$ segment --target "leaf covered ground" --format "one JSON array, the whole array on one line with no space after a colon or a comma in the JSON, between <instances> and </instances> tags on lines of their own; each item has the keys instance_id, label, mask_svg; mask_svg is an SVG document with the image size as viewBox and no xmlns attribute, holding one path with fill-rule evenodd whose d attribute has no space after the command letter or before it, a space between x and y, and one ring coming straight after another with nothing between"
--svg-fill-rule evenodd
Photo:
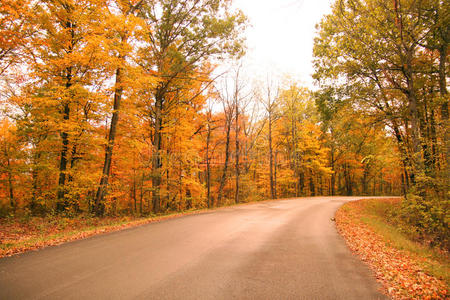
<instances>
[{"instance_id":1,"label":"leaf covered ground","mask_svg":"<svg viewBox=\"0 0 450 300\"><path fill-rule=\"evenodd\" d=\"M387 222L380 213L385 208L398 203L399 199L367 199L346 203L336 213L336 225L339 232L345 239L351 250L355 253L372 268L377 278L383 285L387 294L393 299L449 299L449 276L450 266L448 254L435 249L426 249L426 246L410 241L393 226Z\"/></svg>"}]
</instances>

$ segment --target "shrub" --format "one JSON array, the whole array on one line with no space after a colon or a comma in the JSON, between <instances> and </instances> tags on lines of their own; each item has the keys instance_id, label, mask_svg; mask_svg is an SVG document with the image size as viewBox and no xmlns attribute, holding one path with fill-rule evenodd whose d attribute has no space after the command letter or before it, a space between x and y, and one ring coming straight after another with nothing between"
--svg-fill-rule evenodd
<instances>
[{"instance_id":1,"label":"shrub","mask_svg":"<svg viewBox=\"0 0 450 300\"><path fill-rule=\"evenodd\" d=\"M402 203L399 210L394 208L391 212L392 217L397 222L400 229L411 236L415 239L420 241L439 246L448 250L450 249L450 217L449 213L450 209L450 200L446 199L441 199L434 197L421 197L413 194L409 194Z\"/></svg>"}]
</instances>

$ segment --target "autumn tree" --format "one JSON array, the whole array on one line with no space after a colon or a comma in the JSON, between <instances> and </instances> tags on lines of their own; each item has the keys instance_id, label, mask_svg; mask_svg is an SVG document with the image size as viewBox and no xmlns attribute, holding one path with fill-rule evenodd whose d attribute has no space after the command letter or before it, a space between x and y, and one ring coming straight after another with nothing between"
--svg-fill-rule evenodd
<instances>
[{"instance_id":1,"label":"autumn tree","mask_svg":"<svg viewBox=\"0 0 450 300\"><path fill-rule=\"evenodd\" d=\"M0 195L0 197L4 197L7 198L10 206L13 210L17 210L18 203L16 187L16 183L20 175L20 167L23 163L20 162L20 157L22 153L21 144L16 133L16 128L6 119L0 123L0 182L4 188L1 190L6 191L5 195Z\"/></svg>"},{"instance_id":2,"label":"autumn tree","mask_svg":"<svg viewBox=\"0 0 450 300\"><path fill-rule=\"evenodd\" d=\"M130 68L127 61L133 49L132 45L129 42L136 30L139 20L136 16L143 5L144 0L130 1L127 0L123 1L120 0L115 2L114 8L106 6L108 12L107 25L106 27L108 31L107 40L111 57L109 57L110 65L109 64L110 71L115 77L113 100L112 114L109 131L107 137L107 142L101 180L96 193L95 202L95 210L97 215L101 215L104 213L103 200L109 180L114 144L116 138L122 99L125 87L131 85L131 81L126 79L130 77Z\"/></svg>"},{"instance_id":3,"label":"autumn tree","mask_svg":"<svg viewBox=\"0 0 450 300\"><path fill-rule=\"evenodd\" d=\"M447 58L448 26L442 25L448 23L448 6L445 1L415 1L403 0L389 1L335 1L332 13L324 18L319 26L319 35L316 39L314 48L316 77L323 93L338 92L324 97L332 101L337 98L357 105L361 110L373 116L390 128L401 152L401 157L404 170L404 181L410 192L415 193L422 201L422 205L416 205L416 200L406 205L422 211L417 215L429 215L429 218L414 222L438 222L425 226L430 228L445 227L444 216L433 214L435 209L440 210L448 204L437 199L447 199L448 182L446 178L448 147L446 143L448 100L441 83L447 69Z\"/></svg>"},{"instance_id":4,"label":"autumn tree","mask_svg":"<svg viewBox=\"0 0 450 300\"><path fill-rule=\"evenodd\" d=\"M35 30L31 21L33 8L31 2L27 0L4 0L0 7L0 75L4 74L8 68L18 63L22 57L21 53Z\"/></svg>"},{"instance_id":5,"label":"autumn tree","mask_svg":"<svg viewBox=\"0 0 450 300\"><path fill-rule=\"evenodd\" d=\"M184 0L162 0L160 1L147 1L143 7L142 16L147 22L147 31L145 35L148 46L142 49L141 53L140 64L146 71L155 75L158 81L156 87L151 89L151 98L147 100L152 104L153 142L154 154L152 159L153 177L153 205L155 213L160 211L161 170L162 166L161 156L164 123L163 122L164 116L179 103L180 99L174 96L186 81L192 80L192 74L201 64L209 59L223 57L229 55L234 56L242 54L242 40L239 34L245 24L245 16L240 12L231 12L229 1L217 0L204 0L200 1Z\"/></svg>"},{"instance_id":6,"label":"autumn tree","mask_svg":"<svg viewBox=\"0 0 450 300\"><path fill-rule=\"evenodd\" d=\"M233 121L235 117L235 111L234 113L236 107L234 102L235 90L228 88L226 80L224 86L224 90L218 93L219 100L221 103L223 111L223 124L222 129L225 135L225 140L223 143L225 144L224 153L224 160L220 178L219 181L219 185L217 197L217 203L221 206L225 186L228 175L228 170L230 162L231 150L231 132Z\"/></svg>"},{"instance_id":7,"label":"autumn tree","mask_svg":"<svg viewBox=\"0 0 450 300\"><path fill-rule=\"evenodd\" d=\"M274 172L274 158L273 128L274 123L278 117L277 113L279 98L278 100L279 92L279 88L274 86L272 83L268 82L265 88L265 95L261 96L260 100L265 111L266 116L267 120L267 124L268 132L267 130L269 165L269 179L270 193L271 199L276 199L276 178Z\"/></svg>"},{"instance_id":8,"label":"autumn tree","mask_svg":"<svg viewBox=\"0 0 450 300\"><path fill-rule=\"evenodd\" d=\"M208 208L214 207L214 202L211 193L211 160L214 150L212 143L212 138L213 133L218 127L217 122L218 122L217 118L214 118L213 112L213 108L214 102L212 101L212 97L209 97L209 101L207 104L205 112L206 132L205 149L206 178L207 196L207 202Z\"/></svg>"},{"instance_id":9,"label":"autumn tree","mask_svg":"<svg viewBox=\"0 0 450 300\"><path fill-rule=\"evenodd\" d=\"M41 1L38 5L38 12L36 18L40 31L32 41L34 47L30 62L30 66L35 77L36 90L31 97L35 103L44 109L48 109L47 116L60 136L60 147L58 167L58 189L57 193L58 205L58 210L63 211L69 204L66 198L67 192L67 182L75 180L71 171L80 159L83 138L91 125L89 121L96 106L99 102L99 98L92 91L99 82L100 75L98 69L102 58L100 48L102 42L101 33L103 14L100 3L93 1L65 1L61 2Z\"/></svg>"},{"instance_id":10,"label":"autumn tree","mask_svg":"<svg viewBox=\"0 0 450 300\"><path fill-rule=\"evenodd\" d=\"M443 195L447 165L445 145L447 92L443 80L448 74L446 56L446 4L441 1L337 1L332 14L321 23L315 49L318 90L315 94L291 80L275 85L253 85L253 76L236 58L244 53L242 33L247 21L241 12L233 9L229 0L73 0L51 1L4 0L0 9L0 101L0 211L1 215L29 213L40 215L59 213L68 216L92 213L98 215L143 215L218 206L281 197L339 194L400 194L400 188L417 190L417 195ZM235 67L225 76L220 72L224 61ZM443 211L438 204L427 211L435 213Z\"/></svg>"},{"instance_id":11,"label":"autumn tree","mask_svg":"<svg viewBox=\"0 0 450 300\"><path fill-rule=\"evenodd\" d=\"M358 94L362 104L371 109L375 109L386 118L395 131L408 131L403 135L409 140L397 139L406 147L404 155L410 166L410 180L415 182L424 171L424 176L433 176L434 165L432 157L433 139L430 133L436 131L436 117L429 108L436 106L426 95L431 87L427 85L438 73L432 53L427 52L421 45L422 41L429 39L438 28L428 22L427 12L435 10L441 1L425 1L420 3L413 1L375 1L357 2L337 1L334 7L334 13L326 18L321 24L321 33L315 44L316 66L316 78L326 85L336 83L341 75L346 75L349 93Z\"/></svg>"}]
</instances>

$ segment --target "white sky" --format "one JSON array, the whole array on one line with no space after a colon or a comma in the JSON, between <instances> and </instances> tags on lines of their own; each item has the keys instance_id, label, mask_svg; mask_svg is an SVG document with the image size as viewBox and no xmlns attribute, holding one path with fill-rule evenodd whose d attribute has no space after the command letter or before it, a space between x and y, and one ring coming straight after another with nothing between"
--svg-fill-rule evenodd
<instances>
[{"instance_id":1,"label":"white sky","mask_svg":"<svg viewBox=\"0 0 450 300\"><path fill-rule=\"evenodd\" d=\"M268 75L283 76L288 75L303 85L313 88L313 81L311 76L313 72L312 59L313 40L315 35L315 24L319 22L323 15L331 11L330 7L333 0L234 0L234 6L242 10L247 16L251 25L246 31L248 51L244 60L247 72L252 73L250 77L263 79Z\"/></svg>"}]
</instances>

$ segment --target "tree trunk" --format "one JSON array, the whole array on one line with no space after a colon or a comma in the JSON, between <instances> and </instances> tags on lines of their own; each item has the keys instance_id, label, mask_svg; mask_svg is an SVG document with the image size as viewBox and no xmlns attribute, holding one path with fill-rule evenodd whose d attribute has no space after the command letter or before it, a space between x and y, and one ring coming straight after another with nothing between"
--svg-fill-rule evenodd
<instances>
[{"instance_id":1,"label":"tree trunk","mask_svg":"<svg viewBox=\"0 0 450 300\"><path fill-rule=\"evenodd\" d=\"M207 130L206 149L206 168L207 166L206 174L207 194L207 200L208 208L210 208L214 206L214 204L211 200L211 176L209 150L211 135L211 127L209 123L207 125Z\"/></svg>"},{"instance_id":2,"label":"tree trunk","mask_svg":"<svg viewBox=\"0 0 450 300\"><path fill-rule=\"evenodd\" d=\"M423 111L420 115L419 122L419 127L422 134L421 143L423 154L423 159L425 170L424 168L426 176L431 176L433 172L434 167L433 162L433 156L431 152L433 147L431 142L431 146L429 143L431 140L431 134L429 128L430 123L427 117L427 106L425 102Z\"/></svg>"},{"instance_id":3,"label":"tree trunk","mask_svg":"<svg viewBox=\"0 0 450 300\"><path fill-rule=\"evenodd\" d=\"M161 171L162 163L161 159L162 141L162 117L163 97L161 91L157 91L155 99L155 123L153 145L152 170L153 175L152 178L152 187L153 191L152 198L153 212L158 213L160 212L161 205L160 200L161 176Z\"/></svg>"},{"instance_id":4,"label":"tree trunk","mask_svg":"<svg viewBox=\"0 0 450 300\"><path fill-rule=\"evenodd\" d=\"M347 196L351 196L353 195L353 191L352 184L351 176L348 164L344 164L344 178L345 182L346 194Z\"/></svg>"},{"instance_id":5,"label":"tree trunk","mask_svg":"<svg viewBox=\"0 0 450 300\"><path fill-rule=\"evenodd\" d=\"M41 156L42 155L38 152L33 155L33 162L31 174L32 176L32 196L30 206L31 212L34 213L36 208L36 202L38 194L38 170L36 166Z\"/></svg>"},{"instance_id":6,"label":"tree trunk","mask_svg":"<svg viewBox=\"0 0 450 300\"><path fill-rule=\"evenodd\" d=\"M296 197L299 197L301 194L301 185L300 172L297 171L296 174L297 172L296 176L297 178L296 187Z\"/></svg>"},{"instance_id":7,"label":"tree trunk","mask_svg":"<svg viewBox=\"0 0 450 300\"><path fill-rule=\"evenodd\" d=\"M137 190L136 192L137 186L136 171L134 168L133 173L133 182L132 193L132 197L134 205L134 213L137 214Z\"/></svg>"},{"instance_id":8,"label":"tree trunk","mask_svg":"<svg viewBox=\"0 0 450 300\"><path fill-rule=\"evenodd\" d=\"M374 176L373 179L373 185L372 192L373 196L376 196L376 178L378 177Z\"/></svg>"},{"instance_id":9,"label":"tree trunk","mask_svg":"<svg viewBox=\"0 0 450 300\"><path fill-rule=\"evenodd\" d=\"M441 105L441 112L444 130L444 154L446 165L446 169L444 172L444 177L449 178L450 176L450 135L448 130L449 126L448 122L449 116L448 104L449 100L447 89L446 63L448 48L446 44L441 47L440 52L439 74L439 78L440 92L442 99L443 103Z\"/></svg>"},{"instance_id":10,"label":"tree trunk","mask_svg":"<svg viewBox=\"0 0 450 300\"><path fill-rule=\"evenodd\" d=\"M239 110L237 96L236 94L235 99L235 177L236 175L235 182L235 203L239 203L239 178L240 174L239 163Z\"/></svg>"},{"instance_id":11,"label":"tree trunk","mask_svg":"<svg viewBox=\"0 0 450 300\"><path fill-rule=\"evenodd\" d=\"M16 209L16 205L14 195L13 179L11 166L10 159L7 154L7 160L8 176L9 195L10 201L10 205L13 210L15 210ZM7 153L6 150L4 151ZM6 149L6 146L5 147Z\"/></svg>"},{"instance_id":12,"label":"tree trunk","mask_svg":"<svg viewBox=\"0 0 450 300\"><path fill-rule=\"evenodd\" d=\"M65 198L66 191L65 189L66 177L67 165L68 161L67 157L69 140L69 135L65 128L61 133L62 143L62 147L60 155L59 172L58 186L57 199L57 204L56 209L60 212L64 211L68 204ZM63 124L66 125L65 123L69 120L70 116L70 104L66 100L63 106ZM72 67L68 67L66 70L67 73L65 77L66 81L65 88L67 92L72 85ZM72 26L74 25L69 22L67 25L67 28L71 28L70 32L72 36L72 41L73 43L74 32ZM71 54L71 48L70 51Z\"/></svg>"},{"instance_id":13,"label":"tree trunk","mask_svg":"<svg viewBox=\"0 0 450 300\"><path fill-rule=\"evenodd\" d=\"M58 200L57 205L57 211L62 212L66 208L68 204L65 198L66 191L65 190L66 177L67 165L68 161L67 156L69 140L69 134L64 130L61 134L62 142L62 149L60 155L59 173L58 188L58 192L57 196ZM63 120L68 122L70 114L70 108L68 103L64 103L64 111Z\"/></svg>"},{"instance_id":14,"label":"tree trunk","mask_svg":"<svg viewBox=\"0 0 450 300\"><path fill-rule=\"evenodd\" d=\"M70 163L70 169L72 170L75 166L76 161L78 160L77 155L77 145L75 142L72 147L71 153L70 156L71 156ZM68 178L68 182L72 182L74 180L73 175L74 174L69 174Z\"/></svg>"},{"instance_id":15,"label":"tree trunk","mask_svg":"<svg viewBox=\"0 0 450 300\"><path fill-rule=\"evenodd\" d=\"M320 191L319 195L321 196L324 196L323 187L323 179L322 175L319 175L318 179L319 181L319 193Z\"/></svg>"},{"instance_id":16,"label":"tree trunk","mask_svg":"<svg viewBox=\"0 0 450 300\"><path fill-rule=\"evenodd\" d=\"M405 72L407 84L407 91L406 95L408 100L408 108L410 116L411 128L411 135L413 148L412 159L415 172L419 171L423 169L421 153L420 148L421 143L420 140L419 116L417 104L417 100L413 73L411 59L408 59L406 65ZM407 55L412 57L412 54Z\"/></svg>"},{"instance_id":17,"label":"tree trunk","mask_svg":"<svg viewBox=\"0 0 450 300\"><path fill-rule=\"evenodd\" d=\"M274 156L274 190L275 200L278 196L277 191L277 151L275 151Z\"/></svg>"},{"instance_id":18,"label":"tree trunk","mask_svg":"<svg viewBox=\"0 0 450 300\"><path fill-rule=\"evenodd\" d=\"M379 191L380 191L379 195L383 195L384 182L383 181L383 174L384 173L380 172L380 179L379 183L380 183L379 187Z\"/></svg>"},{"instance_id":19,"label":"tree trunk","mask_svg":"<svg viewBox=\"0 0 450 300\"><path fill-rule=\"evenodd\" d=\"M218 192L217 205L221 205L221 201L223 196L223 191L225 184L228 166L229 161L229 157L230 137L231 125L232 119L231 121L231 116L226 116L226 135L225 156L225 160L221 178Z\"/></svg>"},{"instance_id":20,"label":"tree trunk","mask_svg":"<svg viewBox=\"0 0 450 300\"><path fill-rule=\"evenodd\" d=\"M291 112L291 136L292 142L291 153L290 158L294 160L291 163L291 168L293 168L294 172L295 175L297 179L295 195L298 197L300 196L300 183L299 172L300 174L299 165L299 153L297 153L297 140L296 131L297 133L296 124L296 120L295 116L293 112Z\"/></svg>"},{"instance_id":21,"label":"tree trunk","mask_svg":"<svg viewBox=\"0 0 450 300\"><path fill-rule=\"evenodd\" d=\"M404 173L401 173L401 186L402 194L405 198L407 194L407 191L405 187L406 186L405 181L405 177Z\"/></svg>"},{"instance_id":22,"label":"tree trunk","mask_svg":"<svg viewBox=\"0 0 450 300\"><path fill-rule=\"evenodd\" d=\"M411 167L412 167L407 148L405 146L405 142L403 138L396 122L393 122L393 128L394 132L400 151L402 158L403 167L405 175L405 189L408 190L409 188L409 184L410 180L413 184L414 182L414 177L413 172L410 171Z\"/></svg>"},{"instance_id":23,"label":"tree trunk","mask_svg":"<svg viewBox=\"0 0 450 300\"><path fill-rule=\"evenodd\" d=\"M313 172L311 169L309 172L310 177L309 175L310 194L311 196L315 196L315 188Z\"/></svg>"},{"instance_id":24,"label":"tree trunk","mask_svg":"<svg viewBox=\"0 0 450 300\"><path fill-rule=\"evenodd\" d=\"M446 66L447 53L448 49L447 44L444 44L439 50L440 54L439 69L439 80L440 92L443 102L441 105L441 109L442 119L445 121L447 121L449 117L448 104L448 100L447 96L448 94L447 87Z\"/></svg>"},{"instance_id":25,"label":"tree trunk","mask_svg":"<svg viewBox=\"0 0 450 300\"><path fill-rule=\"evenodd\" d=\"M332 170L330 186L331 184L331 195L334 196L335 196L335 183L336 179L335 166L334 149L334 147L331 147L331 170Z\"/></svg>"},{"instance_id":26,"label":"tree trunk","mask_svg":"<svg viewBox=\"0 0 450 300\"><path fill-rule=\"evenodd\" d=\"M366 166L364 166L363 176L362 179L363 195L368 195L368 181L367 179L369 174L368 167Z\"/></svg>"},{"instance_id":27,"label":"tree trunk","mask_svg":"<svg viewBox=\"0 0 450 300\"><path fill-rule=\"evenodd\" d=\"M143 213L143 206L144 198L143 200L144 193L143 189L144 185L144 173L142 173L140 185L140 196L139 211L141 216Z\"/></svg>"},{"instance_id":28,"label":"tree trunk","mask_svg":"<svg viewBox=\"0 0 450 300\"><path fill-rule=\"evenodd\" d=\"M304 188L304 182L305 182L304 178L304 174L305 173L301 172L299 174L298 185L299 183L299 194L300 196L304 194L303 192Z\"/></svg>"},{"instance_id":29,"label":"tree trunk","mask_svg":"<svg viewBox=\"0 0 450 300\"><path fill-rule=\"evenodd\" d=\"M119 118L120 109L123 90L122 83L123 85L123 70L119 67L116 71L116 77L113 108L113 113L110 126L108 137L108 143L106 147L104 163L103 168L102 175L99 186L97 190L95 204L95 212L98 217L104 214L104 208L103 199L105 195L108 184L109 179L112 160L113 151L117 129ZM119 60L123 60L123 57L119 56Z\"/></svg>"},{"instance_id":30,"label":"tree trunk","mask_svg":"<svg viewBox=\"0 0 450 300\"><path fill-rule=\"evenodd\" d=\"M270 186L270 191L271 199L275 199L276 198L274 186L274 182L273 165L273 157L272 138L272 123L271 112L269 112L269 120L268 124L269 128L269 134L268 138L269 142L269 166Z\"/></svg>"}]
</instances>

